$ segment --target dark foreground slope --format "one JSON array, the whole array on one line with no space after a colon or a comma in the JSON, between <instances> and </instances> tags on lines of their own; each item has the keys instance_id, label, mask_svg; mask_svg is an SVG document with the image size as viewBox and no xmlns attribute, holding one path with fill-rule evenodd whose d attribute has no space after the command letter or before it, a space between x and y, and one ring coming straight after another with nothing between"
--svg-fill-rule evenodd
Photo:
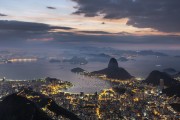
<instances>
[{"instance_id":1,"label":"dark foreground slope","mask_svg":"<svg viewBox=\"0 0 180 120\"><path fill-rule=\"evenodd\" d=\"M25 97L28 96L37 96L39 97L34 97L30 99L32 101L38 106L42 108L46 107L46 108L52 112L57 116L64 116L62 117L67 118L71 120L80 120L77 115L76 115L70 111L62 107L57 104L56 103L54 100L46 96L41 94L28 89L25 89L20 92L18 94Z\"/></svg>"},{"instance_id":2,"label":"dark foreground slope","mask_svg":"<svg viewBox=\"0 0 180 120\"><path fill-rule=\"evenodd\" d=\"M39 93L37 93L27 89L25 89L18 93L15 93L4 98L2 102L0 102L0 120L52 120L45 112L40 109L45 107L50 111L54 113L54 115L59 116L63 116L61 117L67 118L71 120L80 120L77 115L76 115L68 110L56 104L56 102L50 98ZM27 98L27 96L32 96L29 98Z\"/></svg>"},{"instance_id":3,"label":"dark foreground slope","mask_svg":"<svg viewBox=\"0 0 180 120\"><path fill-rule=\"evenodd\" d=\"M45 113L32 102L25 98L17 95L18 94L13 94L8 96L1 102L0 103L0 120L53 120L47 116L46 113Z\"/></svg>"}]
</instances>

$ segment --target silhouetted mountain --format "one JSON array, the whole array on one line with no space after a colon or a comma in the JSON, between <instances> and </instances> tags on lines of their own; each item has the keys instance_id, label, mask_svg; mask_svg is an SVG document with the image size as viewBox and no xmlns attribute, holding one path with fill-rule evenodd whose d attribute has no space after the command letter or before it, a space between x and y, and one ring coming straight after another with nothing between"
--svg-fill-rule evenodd
<instances>
[{"instance_id":1,"label":"silhouetted mountain","mask_svg":"<svg viewBox=\"0 0 180 120\"><path fill-rule=\"evenodd\" d=\"M78 67L76 68L71 69L71 72L77 73L81 73L85 72L85 70L81 68Z\"/></svg>"},{"instance_id":2,"label":"silhouetted mountain","mask_svg":"<svg viewBox=\"0 0 180 120\"><path fill-rule=\"evenodd\" d=\"M115 58L111 58L108 65L108 68L112 69L120 67L118 65L118 64L117 60Z\"/></svg>"},{"instance_id":3,"label":"silhouetted mountain","mask_svg":"<svg viewBox=\"0 0 180 120\"><path fill-rule=\"evenodd\" d=\"M52 120L52 119L48 117L46 113L45 113L39 108L31 101L23 97L17 95L17 94L13 94L4 98L2 102L0 102L0 120Z\"/></svg>"},{"instance_id":4,"label":"silhouetted mountain","mask_svg":"<svg viewBox=\"0 0 180 120\"><path fill-rule=\"evenodd\" d=\"M144 82L149 84L158 85L160 84L160 79L163 79L164 81L164 85L167 86L171 86L176 85L177 81L172 78L171 77L171 76L164 72L160 72L160 71L155 70L151 72Z\"/></svg>"},{"instance_id":5,"label":"silhouetted mountain","mask_svg":"<svg viewBox=\"0 0 180 120\"><path fill-rule=\"evenodd\" d=\"M111 58L109 64L108 63L108 68L106 68L102 70L91 72L91 74L96 75L106 75L107 78L118 79L125 80L130 79L133 77L123 68L118 67L118 63L116 59L115 58Z\"/></svg>"}]
</instances>

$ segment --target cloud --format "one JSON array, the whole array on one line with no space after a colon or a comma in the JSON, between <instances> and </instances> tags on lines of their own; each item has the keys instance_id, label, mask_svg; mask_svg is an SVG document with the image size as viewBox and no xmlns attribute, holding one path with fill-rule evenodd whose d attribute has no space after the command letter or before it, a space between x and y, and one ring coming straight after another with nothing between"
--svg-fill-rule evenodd
<instances>
[{"instance_id":1,"label":"cloud","mask_svg":"<svg viewBox=\"0 0 180 120\"><path fill-rule=\"evenodd\" d=\"M122 31L124 32L112 33L104 31L77 31L77 33L79 33L89 35L100 35L104 36L102 35L109 36L133 36L133 34L126 32Z\"/></svg>"},{"instance_id":2,"label":"cloud","mask_svg":"<svg viewBox=\"0 0 180 120\"><path fill-rule=\"evenodd\" d=\"M98 34L101 35L109 35L114 33L111 33L103 31L78 31L78 32L87 34L91 34L98 35Z\"/></svg>"},{"instance_id":3,"label":"cloud","mask_svg":"<svg viewBox=\"0 0 180 120\"><path fill-rule=\"evenodd\" d=\"M49 32L52 30L57 29L68 31L75 28L66 27L62 26L51 26L47 24L40 23L28 22L18 21L14 21L0 20L0 45L3 45L3 43L7 45L11 45L24 44L28 42L28 43L33 42L44 42L53 41L53 32Z\"/></svg>"},{"instance_id":4,"label":"cloud","mask_svg":"<svg viewBox=\"0 0 180 120\"><path fill-rule=\"evenodd\" d=\"M51 6L47 6L46 8L54 10L55 9L57 8Z\"/></svg>"},{"instance_id":5,"label":"cloud","mask_svg":"<svg viewBox=\"0 0 180 120\"><path fill-rule=\"evenodd\" d=\"M68 27L56 26L52 26L49 28L54 29L58 29L67 30L71 30L76 28Z\"/></svg>"},{"instance_id":6,"label":"cloud","mask_svg":"<svg viewBox=\"0 0 180 120\"><path fill-rule=\"evenodd\" d=\"M53 41L55 39L51 37L49 38L35 38L29 39L26 41L33 42L37 42L35 41L39 42L41 41L42 42L46 42Z\"/></svg>"},{"instance_id":7,"label":"cloud","mask_svg":"<svg viewBox=\"0 0 180 120\"><path fill-rule=\"evenodd\" d=\"M58 46L62 43L67 43L67 44L71 43L76 44L82 46L90 44L95 44L104 46L106 44L114 44L118 45L125 44L149 44L149 45L153 44L158 45L163 47L164 45L168 46L169 45L173 46L176 45L176 46L180 44L180 37L178 36L134 36L131 34L125 32L117 33L110 33L103 31L78 31L68 30L74 28L62 27L54 26L50 26L46 24L38 23L34 23L15 21L6 21L0 20L0 46L6 46L10 47L14 46L25 47L29 46L31 44L32 46L41 44L49 46ZM63 31L56 32L52 32L50 31L54 29L63 29ZM80 34L77 32L81 32L85 34ZM97 35L97 34L101 34L102 35Z\"/></svg>"},{"instance_id":8,"label":"cloud","mask_svg":"<svg viewBox=\"0 0 180 120\"><path fill-rule=\"evenodd\" d=\"M71 0L78 4L79 5L74 7L77 9L73 14L79 15L83 14L86 17L102 16L102 14L105 19L117 19L128 18L129 20L126 25L131 25L135 27L142 28L152 28L160 31L167 32L180 32L180 22L179 24L180 18L180 0Z\"/></svg>"},{"instance_id":9,"label":"cloud","mask_svg":"<svg viewBox=\"0 0 180 120\"><path fill-rule=\"evenodd\" d=\"M14 21L0 20L0 30L8 30L23 31L48 31L53 29L57 29L68 30L73 29L75 28L67 27L55 26L51 26L47 24L40 23L26 22L18 21Z\"/></svg>"},{"instance_id":10,"label":"cloud","mask_svg":"<svg viewBox=\"0 0 180 120\"><path fill-rule=\"evenodd\" d=\"M0 13L0 16L5 17L3 16L8 16L8 15Z\"/></svg>"}]
</instances>

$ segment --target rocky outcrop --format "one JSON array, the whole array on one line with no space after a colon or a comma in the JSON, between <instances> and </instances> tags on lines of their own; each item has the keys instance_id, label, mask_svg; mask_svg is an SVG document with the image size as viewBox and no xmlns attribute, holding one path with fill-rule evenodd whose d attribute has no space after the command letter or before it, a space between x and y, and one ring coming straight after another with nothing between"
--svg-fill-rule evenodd
<instances>
[{"instance_id":1,"label":"rocky outcrop","mask_svg":"<svg viewBox=\"0 0 180 120\"><path fill-rule=\"evenodd\" d=\"M78 67L76 68L71 69L71 72L76 73L81 73L85 72L85 70L81 68Z\"/></svg>"},{"instance_id":2,"label":"rocky outcrop","mask_svg":"<svg viewBox=\"0 0 180 120\"><path fill-rule=\"evenodd\" d=\"M97 71L91 72L92 75L106 75L107 78L115 79L126 80L131 79L133 76L130 75L125 69L118 66L118 63L116 59L115 58L111 58L110 60L107 68Z\"/></svg>"}]
</instances>

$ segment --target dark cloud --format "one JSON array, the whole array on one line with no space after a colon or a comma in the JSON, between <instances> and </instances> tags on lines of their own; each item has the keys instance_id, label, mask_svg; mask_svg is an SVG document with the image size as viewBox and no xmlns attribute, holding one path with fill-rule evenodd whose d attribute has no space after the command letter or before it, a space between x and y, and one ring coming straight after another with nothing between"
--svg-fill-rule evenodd
<instances>
[{"instance_id":1,"label":"dark cloud","mask_svg":"<svg viewBox=\"0 0 180 120\"><path fill-rule=\"evenodd\" d=\"M8 15L0 13L0 16L5 17L3 16L8 16Z\"/></svg>"},{"instance_id":2,"label":"dark cloud","mask_svg":"<svg viewBox=\"0 0 180 120\"><path fill-rule=\"evenodd\" d=\"M72 43L84 46L84 45L92 43L92 44L96 44L97 43L102 45L107 44L137 44L155 44L163 47L163 45L179 45L180 43L180 37L178 36L134 36L131 34L124 32L119 33L115 33L115 34L102 31L80 31L78 32L88 33L86 34L79 34L75 32L69 31L68 30L73 28L60 27L56 26L50 26L46 24L36 23L23 22L17 21L4 21L0 20L0 47L5 46L16 46L25 47L30 44L33 46L35 45L44 44L48 46L53 45L58 46L59 44L63 45L65 45L61 43ZM51 32L49 31L53 29L61 29L66 30L68 31L60 32ZM103 35L96 35L97 33Z\"/></svg>"},{"instance_id":3,"label":"dark cloud","mask_svg":"<svg viewBox=\"0 0 180 120\"><path fill-rule=\"evenodd\" d=\"M57 8L51 6L47 6L46 8L54 10L55 9Z\"/></svg>"},{"instance_id":4,"label":"dark cloud","mask_svg":"<svg viewBox=\"0 0 180 120\"><path fill-rule=\"evenodd\" d=\"M69 30L74 28L67 27L55 26L51 26L47 24L39 23L28 22L14 21L0 20L0 30L8 30L23 31L46 31L54 29L58 29Z\"/></svg>"},{"instance_id":5,"label":"dark cloud","mask_svg":"<svg viewBox=\"0 0 180 120\"><path fill-rule=\"evenodd\" d=\"M33 41L38 42L39 39L39 42L47 40L48 42L48 38L52 38L54 37L52 32L49 31L55 29L67 30L67 31L74 28L67 27L55 26L51 26L47 24L37 23L30 22L14 21L0 20L0 45L4 45L3 44L15 46L16 45L28 43L28 41L32 40Z\"/></svg>"},{"instance_id":6,"label":"dark cloud","mask_svg":"<svg viewBox=\"0 0 180 120\"><path fill-rule=\"evenodd\" d=\"M50 29L58 29L67 30L71 30L76 28L68 27L56 26L51 26Z\"/></svg>"},{"instance_id":7,"label":"dark cloud","mask_svg":"<svg viewBox=\"0 0 180 120\"><path fill-rule=\"evenodd\" d=\"M78 32L90 34L97 34L108 35L113 34L108 32L102 31L78 31Z\"/></svg>"},{"instance_id":8,"label":"dark cloud","mask_svg":"<svg viewBox=\"0 0 180 120\"><path fill-rule=\"evenodd\" d=\"M78 31L78 32L87 34L92 35L105 35L108 36L106 35L111 36L133 36L131 33L125 32L112 33L104 31Z\"/></svg>"},{"instance_id":9,"label":"dark cloud","mask_svg":"<svg viewBox=\"0 0 180 120\"><path fill-rule=\"evenodd\" d=\"M75 8L78 10L73 13L79 15L83 14L84 16L91 17L102 15L104 15L104 18L109 19L114 19L129 18L129 20L126 25L131 25L140 28L152 28L160 31L169 32L180 32L180 22L179 24L180 18L180 0L71 0L79 4Z\"/></svg>"}]
</instances>

